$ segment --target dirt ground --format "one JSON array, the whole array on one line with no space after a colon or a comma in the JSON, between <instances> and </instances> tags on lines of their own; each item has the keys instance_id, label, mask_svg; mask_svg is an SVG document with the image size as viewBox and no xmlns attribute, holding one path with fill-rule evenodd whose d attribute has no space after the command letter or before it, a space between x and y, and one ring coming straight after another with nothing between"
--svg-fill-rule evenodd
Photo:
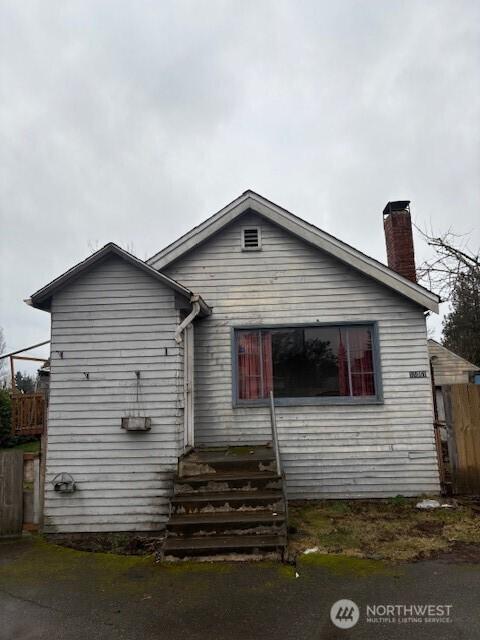
<instances>
[{"instance_id":1,"label":"dirt ground","mask_svg":"<svg viewBox=\"0 0 480 640\"><path fill-rule=\"evenodd\" d=\"M451 500L453 507L421 510L414 507L419 500L399 497L387 500L367 501L328 501L297 503L290 504L289 514L290 534L290 552L294 555L303 553L308 549L315 548L319 553L334 554L398 562L438 557L444 555L454 560L466 560L480 562L480 514L469 506L460 505Z\"/></svg>"}]
</instances>

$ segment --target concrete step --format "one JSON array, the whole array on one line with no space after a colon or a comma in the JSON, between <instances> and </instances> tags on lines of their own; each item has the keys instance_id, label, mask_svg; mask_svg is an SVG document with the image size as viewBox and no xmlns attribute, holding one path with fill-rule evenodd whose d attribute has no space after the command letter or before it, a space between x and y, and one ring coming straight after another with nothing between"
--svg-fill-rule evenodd
<instances>
[{"instance_id":1,"label":"concrete step","mask_svg":"<svg viewBox=\"0 0 480 640\"><path fill-rule=\"evenodd\" d=\"M285 533L285 513L262 510L242 511L173 515L167 525L167 536L189 537L212 535L246 535L250 533L275 534Z\"/></svg>"},{"instance_id":2,"label":"concrete step","mask_svg":"<svg viewBox=\"0 0 480 640\"><path fill-rule=\"evenodd\" d=\"M174 495L181 495L199 492L249 491L276 489L281 489L282 478L276 474L268 472L245 472L241 474L229 474L223 473L196 475L198 476L179 477L175 478Z\"/></svg>"},{"instance_id":3,"label":"concrete step","mask_svg":"<svg viewBox=\"0 0 480 640\"><path fill-rule=\"evenodd\" d=\"M163 556L183 557L204 556L216 556L234 553L253 555L259 555L271 552L281 553L284 549L286 545L286 538L282 535L271 535L269 536L257 535L251 536L226 536L183 538L167 537L163 549Z\"/></svg>"},{"instance_id":4,"label":"concrete step","mask_svg":"<svg viewBox=\"0 0 480 640\"><path fill-rule=\"evenodd\" d=\"M184 456L180 458L178 466L178 476L182 477L222 473L230 473L237 474L245 472L276 472L275 454L270 446L245 446L243 447L226 447L194 449Z\"/></svg>"},{"instance_id":5,"label":"concrete step","mask_svg":"<svg viewBox=\"0 0 480 640\"><path fill-rule=\"evenodd\" d=\"M283 511L283 496L280 490L258 491L214 492L202 492L174 495L171 501L172 509L173 513L193 513L205 511L210 512L214 511L249 510L251 511L260 508L272 511Z\"/></svg>"}]
</instances>

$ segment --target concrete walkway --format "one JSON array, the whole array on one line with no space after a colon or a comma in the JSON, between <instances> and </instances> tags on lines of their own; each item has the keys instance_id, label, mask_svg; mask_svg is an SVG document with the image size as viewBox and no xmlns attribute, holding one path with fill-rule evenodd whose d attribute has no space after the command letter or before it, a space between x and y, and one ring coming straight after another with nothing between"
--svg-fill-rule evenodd
<instances>
[{"instance_id":1,"label":"concrete walkway","mask_svg":"<svg viewBox=\"0 0 480 640\"><path fill-rule=\"evenodd\" d=\"M155 565L152 559L79 552L48 544L36 539L0 542L0 640L74 640L227 639L231 640L282 639L394 639L398 638L447 640L480 638L480 565L443 563L438 561L391 567L378 562L319 556L304 556L297 568L299 577L295 577L295 568L277 564L179 564L168 566ZM404 605L421 604L451 605L450 622L366 622L366 605ZM342 598L352 599L360 608L360 619L353 628L346 630L335 627L330 620L330 608L335 601Z\"/></svg>"}]
</instances>

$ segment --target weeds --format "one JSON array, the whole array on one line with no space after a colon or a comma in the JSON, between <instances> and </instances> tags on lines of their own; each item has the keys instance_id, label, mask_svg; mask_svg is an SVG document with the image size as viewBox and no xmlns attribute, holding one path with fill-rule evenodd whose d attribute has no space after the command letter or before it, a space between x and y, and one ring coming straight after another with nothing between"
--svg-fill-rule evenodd
<instances>
[{"instance_id":1,"label":"weeds","mask_svg":"<svg viewBox=\"0 0 480 640\"><path fill-rule=\"evenodd\" d=\"M468 507L460 506L450 509L437 509L429 511L420 511L415 508L416 500L398 496L387 500L367 501L324 501L290 505L290 524L295 534L290 536L290 545L293 552L301 553L308 548L317 547L320 554L342 554L354 557L393 561L409 561L428 557L436 553L449 550L454 543L480 544L480 517Z\"/></svg>"}]
</instances>

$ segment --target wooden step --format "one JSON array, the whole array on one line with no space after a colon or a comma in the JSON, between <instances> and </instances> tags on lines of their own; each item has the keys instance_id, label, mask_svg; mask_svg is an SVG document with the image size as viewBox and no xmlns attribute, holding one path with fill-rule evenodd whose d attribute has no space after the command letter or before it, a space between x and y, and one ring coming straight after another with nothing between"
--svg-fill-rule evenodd
<instances>
[{"instance_id":1,"label":"wooden step","mask_svg":"<svg viewBox=\"0 0 480 640\"><path fill-rule=\"evenodd\" d=\"M283 496L282 492L278 490L264 491L252 491L202 492L174 495L171 501L172 508L175 514L182 510L188 513L211 509L223 510L244 508L252 510L259 507L269 508L271 511L279 509L283 509Z\"/></svg>"},{"instance_id":2,"label":"wooden step","mask_svg":"<svg viewBox=\"0 0 480 640\"><path fill-rule=\"evenodd\" d=\"M209 555L216 555L228 553L255 554L261 554L267 552L282 551L286 545L286 538L282 535L255 535L251 536L217 536L186 538L171 537L166 539L163 549L163 555L179 557Z\"/></svg>"},{"instance_id":3,"label":"wooden step","mask_svg":"<svg viewBox=\"0 0 480 640\"><path fill-rule=\"evenodd\" d=\"M166 528L167 535L162 553L163 558L169 559L200 556L204 559L258 559L265 557L281 557L285 548L287 531L284 496L282 490L282 478L277 471L274 452L270 445L248 445L236 447L201 447L189 451L179 459L178 474L174 482L174 495L171 501L171 515Z\"/></svg>"},{"instance_id":4,"label":"wooden step","mask_svg":"<svg viewBox=\"0 0 480 640\"><path fill-rule=\"evenodd\" d=\"M202 462L209 462L221 459L237 460L244 459L275 459L273 448L267 445L247 445L243 446L206 447L194 448L182 458L184 459L189 458Z\"/></svg>"},{"instance_id":5,"label":"wooden step","mask_svg":"<svg viewBox=\"0 0 480 640\"><path fill-rule=\"evenodd\" d=\"M195 449L179 459L178 472L179 477L202 475L208 474L223 473L260 472L275 472L276 468L274 452L271 447L265 446L230 447Z\"/></svg>"},{"instance_id":6,"label":"wooden step","mask_svg":"<svg viewBox=\"0 0 480 640\"><path fill-rule=\"evenodd\" d=\"M276 473L266 472L245 472L240 474L231 473L205 474L196 476L180 477L176 477L174 485L174 493L177 495L184 495L188 493L205 492L234 491L280 489L282 480Z\"/></svg>"},{"instance_id":7,"label":"wooden step","mask_svg":"<svg viewBox=\"0 0 480 640\"><path fill-rule=\"evenodd\" d=\"M228 531L238 531L238 535L243 535L242 530L248 531L258 528L263 529L268 528L273 533L279 533L285 524L285 515L283 511L278 513L265 510L258 510L254 511L242 511L184 514L172 516L167 525L167 535L186 536L213 535L213 533L221 535Z\"/></svg>"}]
</instances>

